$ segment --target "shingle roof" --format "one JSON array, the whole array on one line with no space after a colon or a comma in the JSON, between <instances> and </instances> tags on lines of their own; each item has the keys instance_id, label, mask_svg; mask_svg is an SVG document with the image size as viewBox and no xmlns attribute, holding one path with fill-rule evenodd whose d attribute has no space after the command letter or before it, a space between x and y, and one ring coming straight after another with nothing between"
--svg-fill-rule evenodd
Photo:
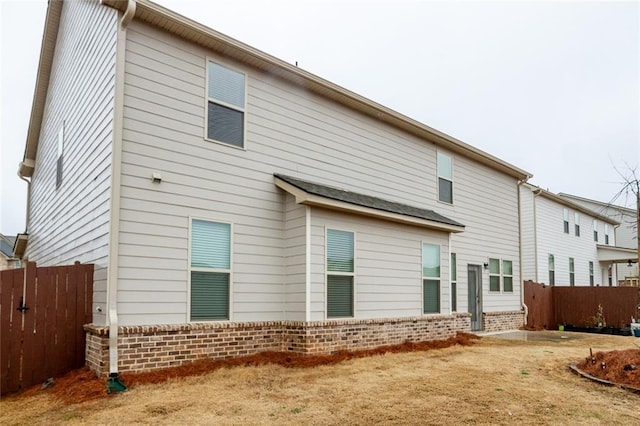
<instances>
[{"instance_id":1,"label":"shingle roof","mask_svg":"<svg viewBox=\"0 0 640 426\"><path fill-rule=\"evenodd\" d=\"M464 225L454 220L448 218L432 210L424 209L375 197L357 193L329 186L311 182L288 176L279 174L274 174L274 176L308 193L315 195L356 205L398 214L450 225L464 227Z\"/></svg>"},{"instance_id":2,"label":"shingle roof","mask_svg":"<svg viewBox=\"0 0 640 426\"><path fill-rule=\"evenodd\" d=\"M15 237L7 236L0 234L0 250L4 255L8 257L12 257L13 253L13 246L15 241Z\"/></svg>"}]
</instances>

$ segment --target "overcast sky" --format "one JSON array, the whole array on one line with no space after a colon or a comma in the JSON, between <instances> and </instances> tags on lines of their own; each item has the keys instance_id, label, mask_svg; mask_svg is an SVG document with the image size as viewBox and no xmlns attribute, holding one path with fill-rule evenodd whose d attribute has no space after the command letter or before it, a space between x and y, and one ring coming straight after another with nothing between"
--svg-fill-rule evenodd
<instances>
[{"instance_id":1,"label":"overcast sky","mask_svg":"<svg viewBox=\"0 0 640 426\"><path fill-rule=\"evenodd\" d=\"M623 171L640 163L640 2L632 1L435 2L431 1L277 1L233 1L159 0L162 5L250 45L311 72L457 138L534 174L531 182L554 192L564 192L608 202L620 190L621 181L612 164ZM47 4L45 0L0 1L1 51L1 74L0 217L0 232L9 235L24 231L26 184L15 175L23 155ZM623 196L616 203L631 206L631 199Z\"/></svg>"}]
</instances>

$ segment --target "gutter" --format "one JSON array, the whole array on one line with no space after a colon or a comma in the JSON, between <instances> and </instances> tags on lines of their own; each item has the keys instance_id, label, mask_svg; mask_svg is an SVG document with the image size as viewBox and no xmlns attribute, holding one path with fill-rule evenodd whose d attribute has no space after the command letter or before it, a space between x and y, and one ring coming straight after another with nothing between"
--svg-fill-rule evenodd
<instances>
[{"instance_id":1,"label":"gutter","mask_svg":"<svg viewBox=\"0 0 640 426\"><path fill-rule=\"evenodd\" d=\"M136 0L128 0L126 8L118 23L117 32L115 76L115 90L113 128L113 147L112 156L111 179L109 249L109 255L107 285L107 298L108 308L107 319L109 331L109 375L107 386L107 393L119 392L126 390L126 386L119 380L118 365L118 313L117 309L118 275L119 265L118 261L120 222L121 174L122 147L123 141L125 57L126 49L127 27L135 15L136 7Z\"/></svg>"}]
</instances>

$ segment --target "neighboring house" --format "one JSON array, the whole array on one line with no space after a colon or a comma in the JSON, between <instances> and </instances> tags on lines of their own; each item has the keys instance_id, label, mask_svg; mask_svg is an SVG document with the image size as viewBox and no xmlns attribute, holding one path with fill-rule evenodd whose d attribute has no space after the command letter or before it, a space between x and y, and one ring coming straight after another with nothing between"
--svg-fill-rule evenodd
<instances>
[{"instance_id":1,"label":"neighboring house","mask_svg":"<svg viewBox=\"0 0 640 426\"><path fill-rule=\"evenodd\" d=\"M599 214L609 217L619 222L619 225L614 227L614 231L616 246L634 250L638 248L637 212L633 209L589 199L565 193L560 193L557 195L588 208ZM616 274L619 285L632 285L636 286L640 285L637 260L637 255L630 255L625 261L616 264Z\"/></svg>"},{"instance_id":2,"label":"neighboring house","mask_svg":"<svg viewBox=\"0 0 640 426\"><path fill-rule=\"evenodd\" d=\"M526 183L521 186L521 226L523 279L552 285L571 286L611 286L617 283L615 265L635 256L636 251L616 246L615 229L619 222L579 204L530 184Z\"/></svg>"},{"instance_id":3,"label":"neighboring house","mask_svg":"<svg viewBox=\"0 0 640 426\"><path fill-rule=\"evenodd\" d=\"M484 152L327 81L150 2L84 1L49 2L35 96L21 175L30 178L27 258L44 265L95 263L94 319L87 329L87 363L99 373L167 367L203 357L237 356L267 349L317 353L452 336L456 331L513 329L523 325L519 234L518 187L530 174Z\"/></svg>"},{"instance_id":4,"label":"neighboring house","mask_svg":"<svg viewBox=\"0 0 640 426\"><path fill-rule=\"evenodd\" d=\"M7 236L0 234L0 270L19 268L21 267L21 261L13 255L13 249L16 238Z\"/></svg>"}]
</instances>

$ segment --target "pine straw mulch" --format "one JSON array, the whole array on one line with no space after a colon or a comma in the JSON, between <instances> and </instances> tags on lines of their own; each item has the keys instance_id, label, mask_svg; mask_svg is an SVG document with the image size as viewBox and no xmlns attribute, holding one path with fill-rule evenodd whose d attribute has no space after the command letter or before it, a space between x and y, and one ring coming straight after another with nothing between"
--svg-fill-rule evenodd
<instances>
[{"instance_id":1,"label":"pine straw mulch","mask_svg":"<svg viewBox=\"0 0 640 426\"><path fill-rule=\"evenodd\" d=\"M583 372L600 379L605 380L620 385L632 388L640 391L640 349L628 349L626 350L618 350L607 352L599 352L589 356L583 361L577 364L577 368Z\"/></svg>"},{"instance_id":2,"label":"pine straw mulch","mask_svg":"<svg viewBox=\"0 0 640 426\"><path fill-rule=\"evenodd\" d=\"M392 353L424 351L447 348L455 345L468 346L481 337L472 334L459 332L456 336L445 340L440 340L420 342L406 342L401 344L384 346L368 350L342 351L325 355L305 355L282 352L264 352L244 357L225 359L204 359L175 367L135 373L121 373L121 379L129 389L144 384L157 384L175 378L202 375L218 369L246 366L256 366L274 364L289 368L310 368L323 365L332 365L348 360ZM99 378L91 371L86 366L56 378L54 385L46 389L42 390L40 385L33 386L18 394L10 397L19 398L33 396L41 392L45 392L56 398L62 403L67 405L91 401L111 396L106 391L106 380Z\"/></svg>"}]
</instances>

